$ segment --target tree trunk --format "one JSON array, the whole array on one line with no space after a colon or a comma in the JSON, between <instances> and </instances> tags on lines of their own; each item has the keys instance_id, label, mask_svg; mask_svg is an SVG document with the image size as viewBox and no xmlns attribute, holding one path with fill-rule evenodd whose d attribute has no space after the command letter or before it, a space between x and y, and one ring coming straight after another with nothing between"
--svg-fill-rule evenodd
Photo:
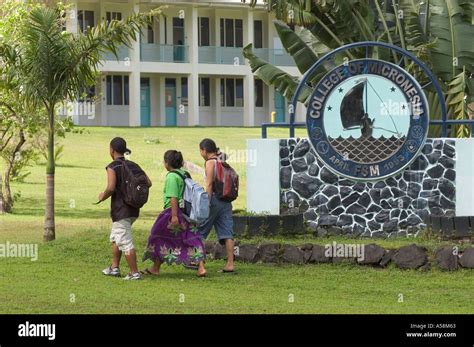
<instances>
[{"instance_id":1,"label":"tree trunk","mask_svg":"<svg viewBox=\"0 0 474 347\"><path fill-rule=\"evenodd\" d=\"M21 153L21 149L25 143L26 139L23 130L20 130L19 135L19 140L14 149L11 155L8 159L7 167L6 168L4 178L4 189L3 193L2 198L3 211L7 213L11 213L14 201L13 202L13 197L10 186L10 180L13 167L17 158L17 154Z\"/></svg>"},{"instance_id":2,"label":"tree trunk","mask_svg":"<svg viewBox=\"0 0 474 347\"><path fill-rule=\"evenodd\" d=\"M7 164L7 168L5 171L4 185L3 204L3 209L5 213L11 213L11 212L13 205L13 198L11 193L10 184L10 176L12 168L12 164L9 160L9 163Z\"/></svg>"},{"instance_id":3,"label":"tree trunk","mask_svg":"<svg viewBox=\"0 0 474 347\"><path fill-rule=\"evenodd\" d=\"M51 241L55 239L55 222L54 199L54 188L55 168L54 145L54 119L55 121L54 112L54 106L50 106L48 109L49 118L48 139L48 154L46 172L46 203L45 210L44 233L43 237L44 241Z\"/></svg>"},{"instance_id":4,"label":"tree trunk","mask_svg":"<svg viewBox=\"0 0 474 347\"><path fill-rule=\"evenodd\" d=\"M2 214L6 213L4 206L5 206L3 191L3 178L0 171L0 214Z\"/></svg>"}]
</instances>

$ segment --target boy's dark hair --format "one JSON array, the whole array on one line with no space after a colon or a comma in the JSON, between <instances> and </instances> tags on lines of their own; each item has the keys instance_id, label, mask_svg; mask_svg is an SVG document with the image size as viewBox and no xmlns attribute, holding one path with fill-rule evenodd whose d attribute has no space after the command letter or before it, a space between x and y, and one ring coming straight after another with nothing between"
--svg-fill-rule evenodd
<instances>
[{"instance_id":1,"label":"boy's dark hair","mask_svg":"<svg viewBox=\"0 0 474 347\"><path fill-rule=\"evenodd\" d=\"M199 146L201 150L205 150L208 153L217 153L219 152L219 148L216 145L215 141L211 139L207 138L205 138L200 142Z\"/></svg>"},{"instance_id":2,"label":"boy's dark hair","mask_svg":"<svg viewBox=\"0 0 474 347\"><path fill-rule=\"evenodd\" d=\"M112 139L110 143L110 147L116 152L120 154L124 154L127 153L131 154L131 150L128 149L127 146L125 139L124 139L120 137L116 137Z\"/></svg>"},{"instance_id":3,"label":"boy's dark hair","mask_svg":"<svg viewBox=\"0 0 474 347\"><path fill-rule=\"evenodd\" d=\"M164 160L168 165L174 169L178 169L182 167L184 164L184 160L181 152L174 150L169 150L165 152L164 156Z\"/></svg>"}]
</instances>

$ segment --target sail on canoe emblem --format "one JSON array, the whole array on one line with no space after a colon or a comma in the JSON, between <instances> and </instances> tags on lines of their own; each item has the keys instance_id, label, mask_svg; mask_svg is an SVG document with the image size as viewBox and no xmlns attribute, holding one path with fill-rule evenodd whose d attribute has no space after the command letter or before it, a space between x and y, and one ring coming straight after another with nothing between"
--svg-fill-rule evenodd
<instances>
[{"instance_id":1,"label":"sail on canoe emblem","mask_svg":"<svg viewBox=\"0 0 474 347\"><path fill-rule=\"evenodd\" d=\"M427 135L428 121L428 105L423 90L415 79L399 66L388 62L372 59L361 59L349 62L348 66L338 66L324 76L315 87L308 105L307 114L308 135L318 157L333 171L337 174L358 180L374 180L392 175L404 168L413 160L423 145ZM417 103L421 111L415 114L411 106Z\"/></svg>"}]
</instances>

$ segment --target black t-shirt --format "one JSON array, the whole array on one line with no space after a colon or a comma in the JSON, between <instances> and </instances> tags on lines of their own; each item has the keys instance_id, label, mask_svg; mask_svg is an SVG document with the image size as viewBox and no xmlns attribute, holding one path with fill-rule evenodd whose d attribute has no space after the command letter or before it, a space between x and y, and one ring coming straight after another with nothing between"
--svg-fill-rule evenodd
<instances>
[{"instance_id":1,"label":"black t-shirt","mask_svg":"<svg viewBox=\"0 0 474 347\"><path fill-rule=\"evenodd\" d=\"M115 222L127 218L135 217L136 219L139 215L139 209L126 204L123 198L123 194L121 190L122 178L122 168L123 162L126 158L120 157L115 160L106 167L106 169L110 168L114 170L116 175L116 185L115 190L111 198L111 217L113 222ZM144 173L138 164L127 160L127 165L131 170L134 175Z\"/></svg>"}]
</instances>

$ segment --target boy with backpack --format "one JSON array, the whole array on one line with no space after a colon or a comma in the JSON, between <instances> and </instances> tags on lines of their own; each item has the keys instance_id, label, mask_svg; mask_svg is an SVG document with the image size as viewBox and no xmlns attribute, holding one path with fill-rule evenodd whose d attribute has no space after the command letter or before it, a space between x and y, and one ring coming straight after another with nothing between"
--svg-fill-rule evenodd
<instances>
[{"instance_id":1,"label":"boy with backpack","mask_svg":"<svg viewBox=\"0 0 474 347\"><path fill-rule=\"evenodd\" d=\"M128 280L137 280L142 279L137 267L136 251L132 239L132 225L139 216L139 209L147 202L149 189L152 185L151 181L139 165L131 161L125 159L124 155L131 152L127 147L126 141L123 138L117 137L110 142L110 155L113 160L106 168L107 172L107 186L104 192L100 193L98 199L98 203L106 200L111 196L111 208L112 228L110 236L113 256L111 265L102 271L103 275L120 277L120 261L123 252L130 269L130 273L123 279Z\"/></svg>"}]
</instances>

